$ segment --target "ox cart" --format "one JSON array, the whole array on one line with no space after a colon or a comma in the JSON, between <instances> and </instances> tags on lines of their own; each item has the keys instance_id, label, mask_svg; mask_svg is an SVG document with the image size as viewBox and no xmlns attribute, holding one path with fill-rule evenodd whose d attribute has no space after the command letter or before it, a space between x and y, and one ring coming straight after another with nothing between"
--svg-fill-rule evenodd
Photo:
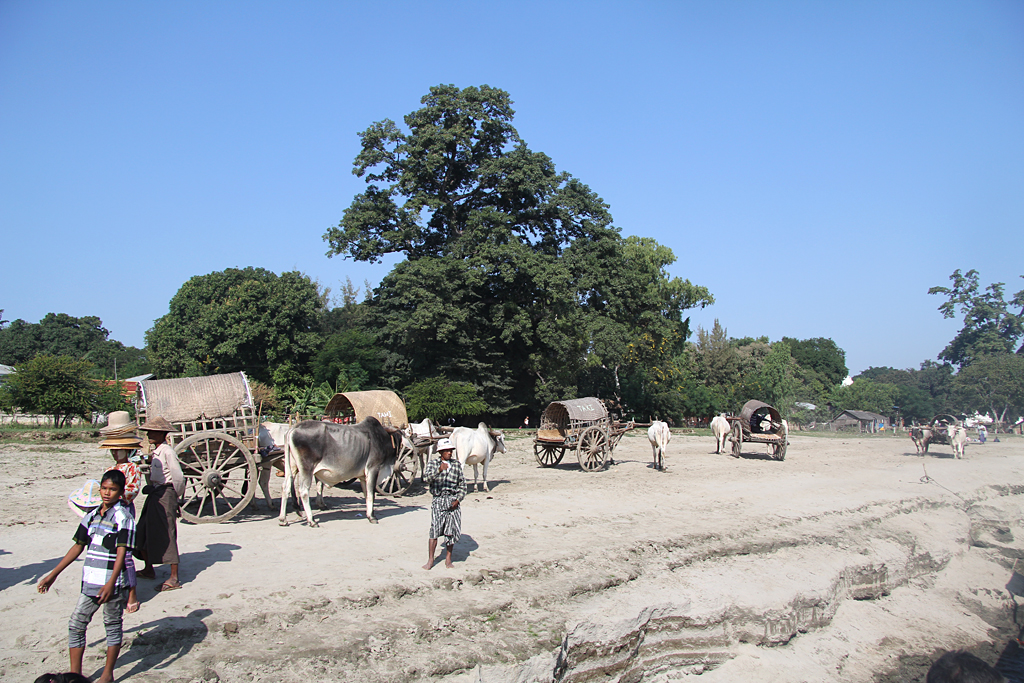
<instances>
[{"instance_id":1,"label":"ox cart","mask_svg":"<svg viewBox=\"0 0 1024 683\"><path fill-rule=\"evenodd\" d=\"M231 374L189 378L139 381L137 389L137 422L140 427L148 417L163 416L176 429L168 435L168 443L177 454L185 481L185 491L181 501L181 516L191 523L222 522L231 519L251 502L257 484L258 468L270 467L280 454L263 455L258 449L259 414L254 408L251 390L243 372Z\"/></svg>"},{"instance_id":2,"label":"ox cart","mask_svg":"<svg viewBox=\"0 0 1024 683\"><path fill-rule=\"evenodd\" d=\"M927 453L930 445L934 444L951 445L950 432L961 426L960 420L951 415L941 414L934 417L926 427L914 426L910 428L909 433L917 448L919 453Z\"/></svg>"},{"instance_id":3,"label":"ox cart","mask_svg":"<svg viewBox=\"0 0 1024 683\"><path fill-rule=\"evenodd\" d=\"M761 401L752 400L744 404L739 417L732 416L727 418L732 423L729 439L732 443L732 454L738 458L742 452L742 444L746 442L766 444L772 458L781 461L785 458L787 447L787 439L781 415L775 408Z\"/></svg>"},{"instance_id":4,"label":"ox cart","mask_svg":"<svg viewBox=\"0 0 1024 683\"><path fill-rule=\"evenodd\" d=\"M384 390L337 392L325 409L324 420L340 423L357 423L369 416L373 416L383 425L406 430L409 426L406 408L403 400L395 392ZM420 449L407 439L399 439L396 443L397 455L396 462L391 476L386 480L378 482L375 488L379 494L392 496L401 496L412 486L417 470L417 462L421 457Z\"/></svg>"},{"instance_id":5,"label":"ox cart","mask_svg":"<svg viewBox=\"0 0 1024 683\"><path fill-rule=\"evenodd\" d=\"M613 451L625 433L635 427L633 422L624 423L612 420L604 404L597 398L589 397L580 399L557 401L550 403L542 414L534 442L535 459L543 467L552 467L561 462L567 450L575 450L581 469L590 472L604 469Z\"/></svg>"},{"instance_id":6,"label":"ox cart","mask_svg":"<svg viewBox=\"0 0 1024 683\"><path fill-rule=\"evenodd\" d=\"M960 420L951 415L945 414L941 414L934 417L930 423L929 428L932 433L930 444L951 445L950 436L951 429L961 426Z\"/></svg>"}]
</instances>

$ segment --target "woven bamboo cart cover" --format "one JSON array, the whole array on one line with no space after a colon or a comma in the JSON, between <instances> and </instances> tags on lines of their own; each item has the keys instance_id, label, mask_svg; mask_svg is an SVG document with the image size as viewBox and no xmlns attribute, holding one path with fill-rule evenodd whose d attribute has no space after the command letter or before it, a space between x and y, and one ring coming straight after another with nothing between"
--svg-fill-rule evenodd
<instances>
[{"instance_id":1,"label":"woven bamboo cart cover","mask_svg":"<svg viewBox=\"0 0 1024 683\"><path fill-rule=\"evenodd\" d=\"M395 392L384 390L374 390L370 391L348 392L337 393L328 404L324 413L330 416L336 416L351 408L358 422L371 415L379 420L382 424L399 428L405 428L408 424L405 402Z\"/></svg>"},{"instance_id":2,"label":"woven bamboo cart cover","mask_svg":"<svg viewBox=\"0 0 1024 683\"><path fill-rule=\"evenodd\" d=\"M152 417L161 416L173 423L230 417L243 407L252 408L253 403L247 380L243 372L232 374L161 380L145 380L139 383L139 393L147 415Z\"/></svg>"},{"instance_id":3,"label":"woven bamboo cart cover","mask_svg":"<svg viewBox=\"0 0 1024 683\"><path fill-rule=\"evenodd\" d=\"M551 403L544 411L543 418L557 424L567 424L570 420L589 421L601 420L609 416L603 403L595 397L587 397L578 399L556 401Z\"/></svg>"},{"instance_id":4,"label":"woven bamboo cart cover","mask_svg":"<svg viewBox=\"0 0 1024 683\"><path fill-rule=\"evenodd\" d=\"M606 419L608 414L604 404L598 399L593 396L579 399L556 401L549 404L542 414L541 421L537 434L537 439L541 441L560 442L566 438L566 432L574 422L591 422Z\"/></svg>"}]
</instances>

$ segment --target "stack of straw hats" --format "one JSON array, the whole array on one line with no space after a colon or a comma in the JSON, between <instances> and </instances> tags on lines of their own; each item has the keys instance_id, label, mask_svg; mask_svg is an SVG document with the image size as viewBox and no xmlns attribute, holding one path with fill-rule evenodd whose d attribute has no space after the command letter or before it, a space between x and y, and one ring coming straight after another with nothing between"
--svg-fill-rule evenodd
<instances>
[{"instance_id":1,"label":"stack of straw hats","mask_svg":"<svg viewBox=\"0 0 1024 683\"><path fill-rule=\"evenodd\" d=\"M136 428L127 411L116 411L109 414L107 426L99 430L104 439L98 446L102 449L141 449L142 441L136 432Z\"/></svg>"}]
</instances>

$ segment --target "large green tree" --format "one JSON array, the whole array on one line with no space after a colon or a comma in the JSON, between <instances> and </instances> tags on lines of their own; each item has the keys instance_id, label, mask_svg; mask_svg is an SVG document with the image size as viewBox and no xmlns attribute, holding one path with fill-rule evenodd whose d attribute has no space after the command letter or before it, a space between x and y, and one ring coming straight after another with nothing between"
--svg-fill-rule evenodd
<instances>
[{"instance_id":1,"label":"large green tree","mask_svg":"<svg viewBox=\"0 0 1024 683\"><path fill-rule=\"evenodd\" d=\"M984 356L976 360L957 374L953 380L954 394L961 411L968 414L975 412L989 412L997 422L997 426L1005 422L1007 417L1014 418L1024 414L1024 357L1016 354L1003 353Z\"/></svg>"},{"instance_id":2,"label":"large green tree","mask_svg":"<svg viewBox=\"0 0 1024 683\"><path fill-rule=\"evenodd\" d=\"M397 386L432 375L475 384L492 412L502 413L576 393L577 380L590 368L589 379L603 386L621 387L628 343L646 336L679 344L689 332L681 311L713 301L708 290L667 274L666 267L675 260L671 251L651 240L621 237L604 202L582 182L557 170L549 156L530 150L512 125L513 111L508 93L488 86L462 88L436 85L422 100L423 107L406 116L404 130L391 120L380 121L361 133L362 149L355 160L353 172L367 181L367 189L355 197L338 226L325 232L330 254L374 262L394 252L406 256L383 280L371 304L385 355L384 383Z\"/></svg>"},{"instance_id":3,"label":"large green tree","mask_svg":"<svg viewBox=\"0 0 1024 683\"><path fill-rule=\"evenodd\" d=\"M321 318L327 297L309 277L298 272L286 272L279 275L261 268L248 267L243 269L232 268L188 279L171 300L168 313L157 320L147 336L150 359L157 373L163 377L195 376L243 371L255 379L291 391L312 381L308 369L311 358L322 345Z\"/></svg>"},{"instance_id":4,"label":"large green tree","mask_svg":"<svg viewBox=\"0 0 1024 683\"><path fill-rule=\"evenodd\" d=\"M1023 353L1024 347L1019 345L1024 335L1024 290L1019 291L1008 302L1005 298L1005 283L992 283L982 290L979 283L979 272L972 269L963 274L958 268L950 277L952 287L931 287L927 293L944 295L947 300L938 307L944 318L955 318L958 311L963 316L964 326L938 357L961 368L969 365L980 357L991 354Z\"/></svg>"},{"instance_id":5,"label":"large green tree","mask_svg":"<svg viewBox=\"0 0 1024 683\"><path fill-rule=\"evenodd\" d=\"M838 386L849 373L848 369L845 363L845 351L839 347L831 338L815 338L803 340L798 340L793 338L783 337L781 341L789 346L792 357L802 369L816 373L823 385L832 388Z\"/></svg>"},{"instance_id":6,"label":"large green tree","mask_svg":"<svg viewBox=\"0 0 1024 683\"><path fill-rule=\"evenodd\" d=\"M848 409L874 412L881 415L889 416L894 414L894 407L899 396L899 390L897 386L866 379L858 379L848 386L841 386L835 389L831 398L831 402L837 411Z\"/></svg>"}]
</instances>

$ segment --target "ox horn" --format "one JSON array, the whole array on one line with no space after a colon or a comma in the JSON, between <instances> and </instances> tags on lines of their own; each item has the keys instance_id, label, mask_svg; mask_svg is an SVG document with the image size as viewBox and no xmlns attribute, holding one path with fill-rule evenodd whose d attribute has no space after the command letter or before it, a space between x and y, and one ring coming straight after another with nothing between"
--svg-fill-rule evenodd
<instances>
[{"instance_id":1,"label":"ox horn","mask_svg":"<svg viewBox=\"0 0 1024 683\"><path fill-rule=\"evenodd\" d=\"M502 432L495 430L488 430L490 435L490 436L495 437L502 436Z\"/></svg>"},{"instance_id":2,"label":"ox horn","mask_svg":"<svg viewBox=\"0 0 1024 683\"><path fill-rule=\"evenodd\" d=\"M387 425L381 425L389 434L401 433L403 431L399 428Z\"/></svg>"}]
</instances>

